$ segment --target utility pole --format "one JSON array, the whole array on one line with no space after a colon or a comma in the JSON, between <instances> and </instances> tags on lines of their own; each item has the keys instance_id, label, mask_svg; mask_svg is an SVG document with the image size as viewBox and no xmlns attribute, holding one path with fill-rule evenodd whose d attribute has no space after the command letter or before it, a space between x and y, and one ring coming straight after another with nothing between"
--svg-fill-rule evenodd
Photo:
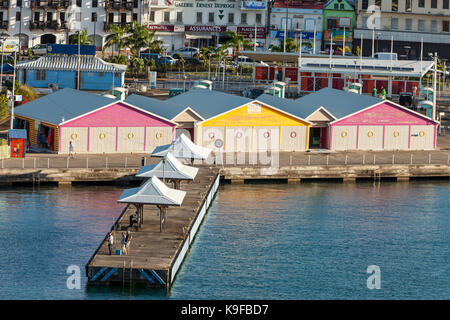
<instances>
[{"instance_id":1,"label":"utility pole","mask_svg":"<svg viewBox=\"0 0 450 320\"><path fill-rule=\"evenodd\" d=\"M284 38L283 49L284 54L286 51L286 44L288 29L288 14L289 4L290 0L286 0L286 10L285 27Z\"/></svg>"},{"instance_id":2,"label":"utility pole","mask_svg":"<svg viewBox=\"0 0 450 320\"><path fill-rule=\"evenodd\" d=\"M77 74L77 90L80 90L80 76L81 78L80 69L80 40L81 36L80 34L80 30L78 30L78 57Z\"/></svg>"},{"instance_id":3,"label":"utility pole","mask_svg":"<svg viewBox=\"0 0 450 320\"><path fill-rule=\"evenodd\" d=\"M14 114L15 96L15 90L16 72L16 49L14 52L14 65L13 78L13 82L11 102L11 108L10 125L10 129L14 129Z\"/></svg>"},{"instance_id":4,"label":"utility pole","mask_svg":"<svg viewBox=\"0 0 450 320\"><path fill-rule=\"evenodd\" d=\"M436 102L437 98L436 95L437 87L436 89L437 75L437 52L435 52L434 55L434 64L433 83L433 105L432 116L432 120L436 120L436 111L437 107Z\"/></svg>"}]
</instances>

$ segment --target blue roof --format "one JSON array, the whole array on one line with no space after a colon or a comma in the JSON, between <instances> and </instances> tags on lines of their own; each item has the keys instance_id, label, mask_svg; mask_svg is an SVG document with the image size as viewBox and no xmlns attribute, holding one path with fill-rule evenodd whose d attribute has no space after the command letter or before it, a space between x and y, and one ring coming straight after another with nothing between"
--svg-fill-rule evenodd
<instances>
[{"instance_id":1,"label":"blue roof","mask_svg":"<svg viewBox=\"0 0 450 320\"><path fill-rule=\"evenodd\" d=\"M338 119L364 109L381 102L385 100L375 97L329 88L323 88L323 89L309 94L295 100L299 107L300 108L311 111L309 115L319 108L324 107L332 115Z\"/></svg>"},{"instance_id":2,"label":"blue roof","mask_svg":"<svg viewBox=\"0 0 450 320\"><path fill-rule=\"evenodd\" d=\"M64 121L66 121L95 110L106 105L113 103L115 100L100 95L68 88L65 88L22 105L15 108L15 113L16 115L38 120L57 125Z\"/></svg>"},{"instance_id":3,"label":"blue roof","mask_svg":"<svg viewBox=\"0 0 450 320\"><path fill-rule=\"evenodd\" d=\"M167 100L171 104L181 105L183 110L188 106L204 119L208 119L215 116L250 102L254 100L248 98L216 91L204 89L195 89L173 97Z\"/></svg>"},{"instance_id":4,"label":"blue roof","mask_svg":"<svg viewBox=\"0 0 450 320\"><path fill-rule=\"evenodd\" d=\"M171 120L177 115L186 108L182 106L177 104L171 104L169 100L165 100L165 101L136 94L132 94L124 100L124 101L137 107L167 119Z\"/></svg>"},{"instance_id":5,"label":"blue roof","mask_svg":"<svg viewBox=\"0 0 450 320\"><path fill-rule=\"evenodd\" d=\"M255 99L268 105L276 108L302 119L305 119L317 109L311 106L307 105L300 104L294 100L282 98L267 94L262 94Z\"/></svg>"}]
</instances>

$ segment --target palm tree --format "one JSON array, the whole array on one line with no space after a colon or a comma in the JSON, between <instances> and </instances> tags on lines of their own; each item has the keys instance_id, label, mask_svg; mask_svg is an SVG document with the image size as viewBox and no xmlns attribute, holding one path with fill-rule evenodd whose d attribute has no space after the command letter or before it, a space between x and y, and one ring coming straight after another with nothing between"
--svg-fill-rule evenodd
<instances>
[{"instance_id":1,"label":"palm tree","mask_svg":"<svg viewBox=\"0 0 450 320\"><path fill-rule=\"evenodd\" d=\"M88 30L84 29L78 34L71 35L69 40L70 44L78 44L80 41L80 45L88 45L93 43L93 40L87 36L87 31ZM79 38L80 36L80 40L79 42Z\"/></svg>"},{"instance_id":2,"label":"palm tree","mask_svg":"<svg viewBox=\"0 0 450 320\"><path fill-rule=\"evenodd\" d=\"M298 52L299 46L293 38L287 38L286 41L286 52ZM273 44L269 46L269 49L274 52L283 52L284 50L284 40L281 40L279 46L273 45Z\"/></svg>"},{"instance_id":3,"label":"palm tree","mask_svg":"<svg viewBox=\"0 0 450 320\"><path fill-rule=\"evenodd\" d=\"M150 32L146 27L141 25L136 21L134 21L132 27L131 27L129 36L125 40L125 44L129 47L131 52L134 57L139 57L140 55L141 49L147 46L150 48L152 45L155 32Z\"/></svg>"},{"instance_id":4,"label":"palm tree","mask_svg":"<svg viewBox=\"0 0 450 320\"><path fill-rule=\"evenodd\" d=\"M233 31L226 31L224 35L225 37L229 37L231 39L223 45L226 48L233 48L233 57L235 58L239 56L239 52L243 49L250 49L251 45L249 40L244 38L243 35L240 35Z\"/></svg>"},{"instance_id":5,"label":"palm tree","mask_svg":"<svg viewBox=\"0 0 450 320\"><path fill-rule=\"evenodd\" d=\"M126 26L120 26L112 24L109 28L110 34L106 37L106 41L103 50L105 52L106 48L111 47L111 51L113 56L114 54L114 45L117 44L118 48L119 56L121 51L124 48L125 44L125 35L126 35L128 31L128 27Z\"/></svg>"}]
</instances>

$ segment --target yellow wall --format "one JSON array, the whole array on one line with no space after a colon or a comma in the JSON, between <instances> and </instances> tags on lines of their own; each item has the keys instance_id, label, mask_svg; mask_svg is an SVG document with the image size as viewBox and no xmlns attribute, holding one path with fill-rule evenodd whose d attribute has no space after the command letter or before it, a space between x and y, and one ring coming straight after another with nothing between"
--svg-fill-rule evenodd
<instances>
[{"instance_id":1,"label":"yellow wall","mask_svg":"<svg viewBox=\"0 0 450 320\"><path fill-rule=\"evenodd\" d=\"M199 124L201 126L300 126L305 126L309 124L296 118L285 114L267 106L261 105L261 113L248 113L248 105L244 106Z\"/></svg>"}]
</instances>

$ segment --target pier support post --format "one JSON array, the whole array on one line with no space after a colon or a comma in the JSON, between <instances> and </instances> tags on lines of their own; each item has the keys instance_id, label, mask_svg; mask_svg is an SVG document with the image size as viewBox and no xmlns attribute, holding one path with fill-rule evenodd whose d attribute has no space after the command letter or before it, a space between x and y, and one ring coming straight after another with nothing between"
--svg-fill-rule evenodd
<instances>
[{"instance_id":1,"label":"pier support post","mask_svg":"<svg viewBox=\"0 0 450 320\"><path fill-rule=\"evenodd\" d=\"M343 177L343 182L346 183L354 183L356 182L356 178L354 177Z\"/></svg>"},{"instance_id":2,"label":"pier support post","mask_svg":"<svg viewBox=\"0 0 450 320\"><path fill-rule=\"evenodd\" d=\"M410 178L409 176L397 176L397 182L409 182Z\"/></svg>"}]
</instances>

